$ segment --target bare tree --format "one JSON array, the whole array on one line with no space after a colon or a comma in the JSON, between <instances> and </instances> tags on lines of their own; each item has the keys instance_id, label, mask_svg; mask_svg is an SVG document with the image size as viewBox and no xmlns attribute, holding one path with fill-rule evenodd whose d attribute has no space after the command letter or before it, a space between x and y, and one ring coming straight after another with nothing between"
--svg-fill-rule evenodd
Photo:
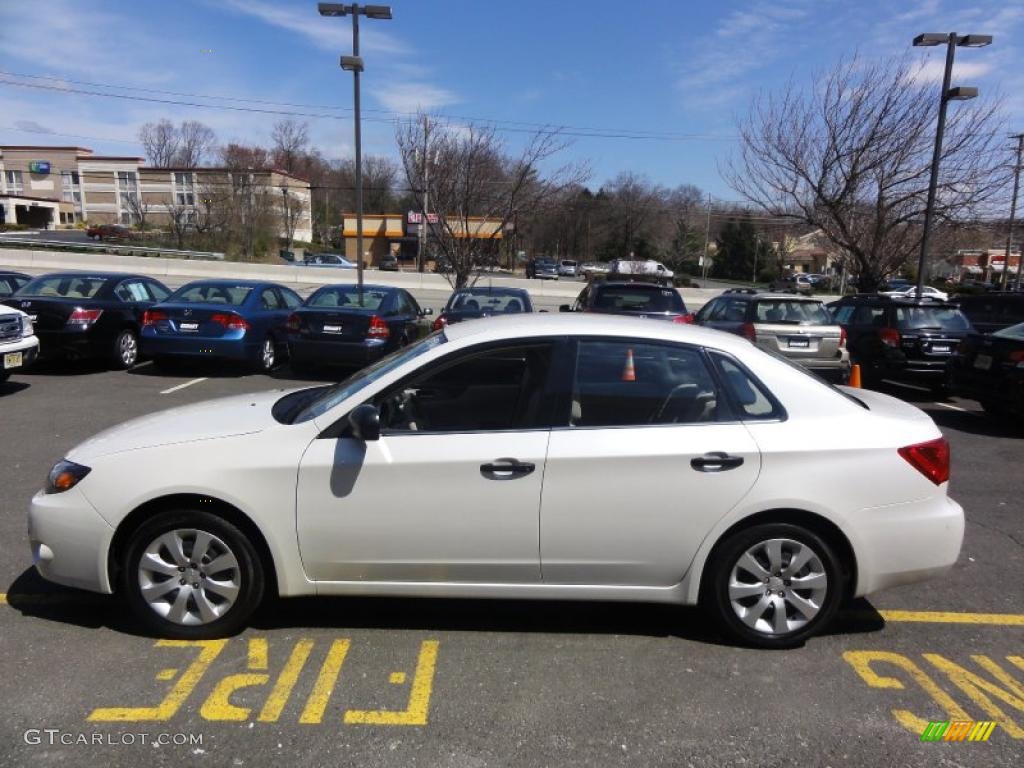
<instances>
[{"instance_id":1,"label":"bare tree","mask_svg":"<svg viewBox=\"0 0 1024 768\"><path fill-rule=\"evenodd\" d=\"M181 166L190 168L197 167L203 164L213 151L216 145L216 136L213 130L201 122L195 121L181 121L178 131L180 145L174 162Z\"/></svg>"},{"instance_id":2,"label":"bare tree","mask_svg":"<svg viewBox=\"0 0 1024 768\"><path fill-rule=\"evenodd\" d=\"M807 91L792 85L754 101L746 118L739 123L740 151L723 171L732 188L760 209L772 214L793 214L820 231L844 255L848 268L859 276L861 288L872 289L919 252L934 136L937 102L934 84L925 81L922 68L904 57L871 63L854 57L840 62ZM976 216L999 192L1006 175L999 146L1002 122L998 103L980 100L956 106L948 120L934 218L939 226Z\"/></svg>"},{"instance_id":3,"label":"bare tree","mask_svg":"<svg viewBox=\"0 0 1024 768\"><path fill-rule=\"evenodd\" d=\"M277 122L272 128L271 137L274 143L272 152L275 165L289 173L294 173L299 160L309 145L308 124L288 118Z\"/></svg>"},{"instance_id":4,"label":"bare tree","mask_svg":"<svg viewBox=\"0 0 1024 768\"><path fill-rule=\"evenodd\" d=\"M299 220L303 213L303 206L301 200L297 198L295 194L290 192L286 186L281 186L282 199L281 212L281 223L285 235L286 245L286 250L291 251L294 240L294 234Z\"/></svg>"},{"instance_id":5,"label":"bare tree","mask_svg":"<svg viewBox=\"0 0 1024 768\"><path fill-rule=\"evenodd\" d=\"M147 229L147 219L151 209L151 205L142 194L140 190L132 192L126 192L122 193L122 197L123 201L138 229L143 230Z\"/></svg>"},{"instance_id":6,"label":"bare tree","mask_svg":"<svg viewBox=\"0 0 1024 768\"><path fill-rule=\"evenodd\" d=\"M138 137L148 161L153 167L169 167L175 164L181 141L177 129L168 119L162 119L155 123L146 123L139 129Z\"/></svg>"},{"instance_id":7,"label":"bare tree","mask_svg":"<svg viewBox=\"0 0 1024 768\"><path fill-rule=\"evenodd\" d=\"M183 249L186 236L193 227L196 206L175 202L164 203L168 218L168 226L174 238L177 250Z\"/></svg>"},{"instance_id":8,"label":"bare tree","mask_svg":"<svg viewBox=\"0 0 1024 768\"><path fill-rule=\"evenodd\" d=\"M542 177L539 165L563 149L565 144L556 131L541 130L532 136L518 157L509 155L493 127L471 124L461 127L434 122L423 114L399 124L396 137L408 185L413 191L420 210L426 184L424 161L430 163L429 188L430 211L439 213L439 222L430 226L430 239L440 253L439 268L454 288L462 288L475 282L478 267L496 264L499 253L498 246L514 216L532 212L551 200L563 189L582 180L586 173L578 166L566 165Z\"/></svg>"}]
</instances>

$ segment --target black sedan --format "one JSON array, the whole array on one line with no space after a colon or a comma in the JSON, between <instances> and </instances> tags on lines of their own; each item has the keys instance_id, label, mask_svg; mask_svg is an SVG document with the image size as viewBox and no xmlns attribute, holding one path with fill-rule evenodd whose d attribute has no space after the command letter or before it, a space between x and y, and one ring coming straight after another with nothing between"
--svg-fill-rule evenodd
<instances>
[{"instance_id":1,"label":"black sedan","mask_svg":"<svg viewBox=\"0 0 1024 768\"><path fill-rule=\"evenodd\" d=\"M446 325L470 319L504 314L527 313L535 311L528 293L525 289L494 287L473 287L455 291L450 297L446 305L433 324L433 330L439 330Z\"/></svg>"},{"instance_id":2,"label":"black sedan","mask_svg":"<svg viewBox=\"0 0 1024 768\"><path fill-rule=\"evenodd\" d=\"M31 276L21 273L12 271L0 270L0 299L6 298L10 296L31 280Z\"/></svg>"},{"instance_id":3,"label":"black sedan","mask_svg":"<svg viewBox=\"0 0 1024 768\"><path fill-rule=\"evenodd\" d=\"M294 368L299 370L319 365L365 365L427 334L430 329L426 316L433 312L429 309L422 309L408 291L390 286L364 285L361 291L356 284L326 285L317 290L287 320L289 354Z\"/></svg>"},{"instance_id":4,"label":"black sedan","mask_svg":"<svg viewBox=\"0 0 1024 768\"><path fill-rule=\"evenodd\" d=\"M126 369L135 364L139 357L139 336L143 313L155 303L166 298L171 292L160 282L148 276L120 273L67 272L48 274L34 278L20 288L14 295L3 300L4 304L20 309L32 317L43 356L56 356L72 359L88 358L106 360L115 368Z\"/></svg>"},{"instance_id":5,"label":"black sedan","mask_svg":"<svg viewBox=\"0 0 1024 768\"><path fill-rule=\"evenodd\" d=\"M999 420L1013 418L1024 428L1024 322L986 335L972 333L961 342L954 357L948 362L949 385L952 391L965 397L977 400L988 414Z\"/></svg>"},{"instance_id":6,"label":"black sedan","mask_svg":"<svg viewBox=\"0 0 1024 768\"><path fill-rule=\"evenodd\" d=\"M560 305L560 312L591 312L668 320L679 323L693 323L693 316L688 313L681 295L673 288L653 283L600 281L588 284L581 292L573 304Z\"/></svg>"}]
</instances>

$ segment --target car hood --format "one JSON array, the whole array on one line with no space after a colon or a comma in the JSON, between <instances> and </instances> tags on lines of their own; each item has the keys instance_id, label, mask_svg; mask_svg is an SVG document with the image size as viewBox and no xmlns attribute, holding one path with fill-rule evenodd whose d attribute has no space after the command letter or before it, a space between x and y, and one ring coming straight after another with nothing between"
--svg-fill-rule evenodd
<instances>
[{"instance_id":1,"label":"car hood","mask_svg":"<svg viewBox=\"0 0 1024 768\"><path fill-rule=\"evenodd\" d=\"M262 393L221 398L162 411L131 420L101 432L75 447L67 456L69 460L87 464L89 460L99 457L134 450L256 433L276 424L271 412L273 404L284 395L283 389Z\"/></svg>"}]
</instances>

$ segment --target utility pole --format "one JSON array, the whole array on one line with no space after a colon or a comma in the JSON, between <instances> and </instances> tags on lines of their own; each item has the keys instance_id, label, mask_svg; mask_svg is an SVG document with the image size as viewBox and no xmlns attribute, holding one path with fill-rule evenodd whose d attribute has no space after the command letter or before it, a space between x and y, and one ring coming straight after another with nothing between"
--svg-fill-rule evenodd
<instances>
[{"instance_id":1,"label":"utility pole","mask_svg":"<svg viewBox=\"0 0 1024 768\"><path fill-rule=\"evenodd\" d=\"M428 233L429 199L429 175L430 171L429 148L430 118L424 115L423 175L423 187L421 219L419 229L419 238L417 260L417 268L420 273L424 272L424 255Z\"/></svg>"},{"instance_id":2,"label":"utility pole","mask_svg":"<svg viewBox=\"0 0 1024 768\"><path fill-rule=\"evenodd\" d=\"M707 203L707 210L706 223L705 240L703 252L702 281L706 282L707 276L709 256L708 250L709 246L711 207L711 194L708 192Z\"/></svg>"},{"instance_id":3,"label":"utility pole","mask_svg":"<svg viewBox=\"0 0 1024 768\"><path fill-rule=\"evenodd\" d=\"M1002 281L1002 287L1006 288L1009 283L1008 275L1010 263L1010 256L1013 237L1021 171L1022 167L1022 154L1024 154L1024 133L1012 135L1011 138L1017 139L1016 161L1014 181L1009 222L1005 252L1005 257ZM1015 290L1019 291L1021 286L1021 273L1024 268L1024 250L1018 243L1018 263L1015 284Z\"/></svg>"}]
</instances>

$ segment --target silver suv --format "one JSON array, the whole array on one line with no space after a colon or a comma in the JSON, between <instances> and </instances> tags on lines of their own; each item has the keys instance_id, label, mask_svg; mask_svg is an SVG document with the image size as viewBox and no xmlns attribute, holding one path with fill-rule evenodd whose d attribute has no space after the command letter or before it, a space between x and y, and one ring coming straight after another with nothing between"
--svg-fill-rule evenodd
<instances>
[{"instance_id":1,"label":"silver suv","mask_svg":"<svg viewBox=\"0 0 1024 768\"><path fill-rule=\"evenodd\" d=\"M849 379L850 365L844 330L833 319L820 300L793 294L761 292L751 289L732 289L709 301L694 317L697 324L742 335L761 348L783 356L834 382L844 383Z\"/></svg>"}]
</instances>

